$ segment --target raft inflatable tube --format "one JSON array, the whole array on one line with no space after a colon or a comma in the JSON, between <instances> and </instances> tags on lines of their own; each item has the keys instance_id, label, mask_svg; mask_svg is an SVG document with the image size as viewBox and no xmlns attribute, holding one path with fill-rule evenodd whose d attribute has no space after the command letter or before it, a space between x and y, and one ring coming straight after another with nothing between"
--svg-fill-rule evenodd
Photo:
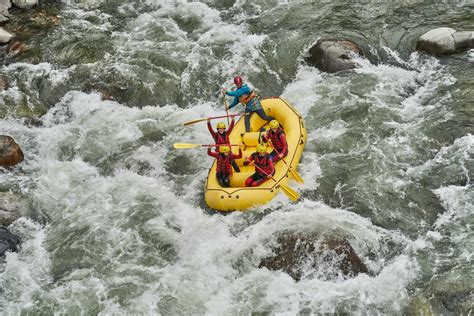
<instances>
[{"instance_id":1,"label":"raft inflatable tube","mask_svg":"<svg viewBox=\"0 0 474 316\"><path fill-rule=\"evenodd\" d=\"M236 210L243 211L257 205L262 205L273 199L281 190L278 184L270 179L258 187L245 187L245 180L255 172L254 166L243 166L244 158L248 157L255 152L258 142L259 132L262 127L269 130L268 122L260 118L257 113L252 113L250 121L252 132L246 133L243 115L238 121L229 136L230 144L243 144L243 158L235 160L240 167L241 173L233 172L231 179L231 187L227 188L220 186L216 178L216 160L213 164L209 172L205 187L205 200L208 207L221 211L232 211ZM262 106L266 113L276 119L284 130L288 146L288 154L284 159L296 171L306 142L307 134L301 114L285 100L279 97L261 99ZM288 184L291 174L283 161L278 161L275 165L274 179L284 185ZM232 146L232 152L237 154L239 148ZM272 147L268 145L268 152L273 151Z\"/></svg>"}]
</instances>

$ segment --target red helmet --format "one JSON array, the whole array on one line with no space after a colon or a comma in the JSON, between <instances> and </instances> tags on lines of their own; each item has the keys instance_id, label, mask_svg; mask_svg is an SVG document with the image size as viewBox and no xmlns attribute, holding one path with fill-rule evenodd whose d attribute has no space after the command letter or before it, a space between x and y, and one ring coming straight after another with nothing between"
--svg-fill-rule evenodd
<instances>
[{"instance_id":1,"label":"red helmet","mask_svg":"<svg viewBox=\"0 0 474 316\"><path fill-rule=\"evenodd\" d=\"M243 82L242 78L240 76L236 76L235 78L234 76L234 83L237 85L241 85Z\"/></svg>"}]
</instances>

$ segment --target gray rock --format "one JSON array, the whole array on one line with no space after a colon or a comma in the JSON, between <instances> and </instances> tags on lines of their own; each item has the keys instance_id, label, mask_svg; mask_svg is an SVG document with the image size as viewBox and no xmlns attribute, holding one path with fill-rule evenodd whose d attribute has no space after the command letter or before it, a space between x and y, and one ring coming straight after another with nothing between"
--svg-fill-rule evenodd
<instances>
[{"instance_id":1,"label":"gray rock","mask_svg":"<svg viewBox=\"0 0 474 316\"><path fill-rule=\"evenodd\" d=\"M474 48L474 31L467 31L463 32L456 32L452 35L454 39L455 43L456 50L463 50L471 48Z\"/></svg>"},{"instance_id":2,"label":"gray rock","mask_svg":"<svg viewBox=\"0 0 474 316\"><path fill-rule=\"evenodd\" d=\"M0 225L4 225L8 226L20 217L20 213L24 210L25 206L18 196L8 192L0 192Z\"/></svg>"},{"instance_id":3,"label":"gray rock","mask_svg":"<svg viewBox=\"0 0 474 316\"><path fill-rule=\"evenodd\" d=\"M453 29L447 27L444 27L431 30L421 36L420 37L417 42L416 47L417 50L421 50L435 55L439 55L452 53L456 51L456 47L455 40L452 35L457 31Z\"/></svg>"},{"instance_id":4,"label":"gray rock","mask_svg":"<svg viewBox=\"0 0 474 316\"><path fill-rule=\"evenodd\" d=\"M420 37L417 42L416 49L424 51L436 55L440 55L453 53L471 48L474 48L474 31L466 31L458 32L451 28L443 27L431 30Z\"/></svg>"},{"instance_id":5,"label":"gray rock","mask_svg":"<svg viewBox=\"0 0 474 316\"><path fill-rule=\"evenodd\" d=\"M3 14L7 16L9 15L8 10L9 9L10 9L12 5L10 0L0 0L0 14Z\"/></svg>"},{"instance_id":6,"label":"gray rock","mask_svg":"<svg viewBox=\"0 0 474 316\"><path fill-rule=\"evenodd\" d=\"M0 24L9 20L9 14L8 10L11 6L11 1L9 0L0 0Z\"/></svg>"},{"instance_id":7,"label":"gray rock","mask_svg":"<svg viewBox=\"0 0 474 316\"><path fill-rule=\"evenodd\" d=\"M24 155L21 149L17 143L16 143L12 137L3 135L0 135L0 166L7 166L5 167L13 166L19 163L24 160Z\"/></svg>"},{"instance_id":8,"label":"gray rock","mask_svg":"<svg viewBox=\"0 0 474 316\"><path fill-rule=\"evenodd\" d=\"M286 234L278 237L277 244L273 250L273 255L261 260L259 269L264 267L270 270L277 270L284 271L297 281L303 278L321 278L327 280L339 278L341 277L346 278L353 277L360 273L367 273L368 270L366 266L357 255L352 247L347 240L337 238L327 237L308 236L297 234Z\"/></svg>"},{"instance_id":9,"label":"gray rock","mask_svg":"<svg viewBox=\"0 0 474 316\"><path fill-rule=\"evenodd\" d=\"M364 55L362 49L354 42L348 40L322 39L324 40L319 40L309 49L308 54L305 58L305 61L309 64L314 66L323 71L331 73L355 68L357 66L351 58L352 54L363 56Z\"/></svg>"},{"instance_id":10,"label":"gray rock","mask_svg":"<svg viewBox=\"0 0 474 316\"><path fill-rule=\"evenodd\" d=\"M28 9L38 4L38 0L12 0L13 4L17 6L18 7L25 9Z\"/></svg>"},{"instance_id":11,"label":"gray rock","mask_svg":"<svg viewBox=\"0 0 474 316\"><path fill-rule=\"evenodd\" d=\"M11 34L0 27L0 44L5 44L9 42L13 36L13 34Z\"/></svg>"},{"instance_id":12,"label":"gray rock","mask_svg":"<svg viewBox=\"0 0 474 316\"><path fill-rule=\"evenodd\" d=\"M11 233L6 227L0 226L0 257L4 255L6 251L18 251L18 246L20 243L20 238L17 236Z\"/></svg>"},{"instance_id":13,"label":"gray rock","mask_svg":"<svg viewBox=\"0 0 474 316\"><path fill-rule=\"evenodd\" d=\"M434 298L430 301L435 315L446 315L450 314L455 315L469 315L472 311L474 305L472 300L474 288L473 278L469 275L467 275L463 278L459 279L448 275L441 275L432 280L428 289L429 293L429 297Z\"/></svg>"}]
</instances>

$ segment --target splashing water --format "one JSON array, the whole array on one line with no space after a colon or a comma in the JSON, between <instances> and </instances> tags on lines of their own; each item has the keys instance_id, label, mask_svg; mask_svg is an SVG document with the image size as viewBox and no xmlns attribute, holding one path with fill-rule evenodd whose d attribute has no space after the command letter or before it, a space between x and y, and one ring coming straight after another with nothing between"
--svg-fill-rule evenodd
<instances>
[{"instance_id":1,"label":"splashing water","mask_svg":"<svg viewBox=\"0 0 474 316\"><path fill-rule=\"evenodd\" d=\"M472 280L472 184L474 165L472 126L472 72L465 71L472 63L472 51L452 58L436 58L412 52L416 36L440 21L474 27L463 5L404 3L343 6L333 3L316 4L308 1L169 1L83 1L79 3L64 3L60 10L61 23L49 32L35 35L29 40L41 62L35 64L12 56L0 71L9 81L9 88L1 92L2 134L12 135L27 155L20 168L0 173L1 188L22 195L30 207L10 228L24 241L19 253L9 253L0 265L0 304L4 313L219 315L260 313L279 314L399 314L407 312L417 299L429 298L435 313L468 313L468 302L459 299L459 305L444 303L442 296L462 298L470 291L455 280ZM309 135L299 170L306 183L290 183L304 198L293 205L282 194L269 203L245 213L217 214L207 208L203 200L203 187L211 161L202 150L173 151L173 142L209 143L209 135L203 124L182 128L181 122L223 113L219 90L229 86L233 75L241 75L264 96L281 95L302 112ZM298 282L283 272L257 268L261 259L271 254L278 235L289 232L345 237L371 271L352 278L335 278L330 266L322 266ZM344 75L325 74L302 63L302 54L317 38L330 35L347 37L370 48L371 60L357 59L359 69Z\"/></svg>"}]
</instances>

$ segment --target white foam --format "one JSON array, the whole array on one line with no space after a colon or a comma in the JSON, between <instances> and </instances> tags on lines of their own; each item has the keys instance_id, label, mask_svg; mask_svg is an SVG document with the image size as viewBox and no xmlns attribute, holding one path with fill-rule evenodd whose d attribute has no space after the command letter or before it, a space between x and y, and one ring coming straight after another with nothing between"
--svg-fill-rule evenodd
<instances>
[{"instance_id":1,"label":"white foam","mask_svg":"<svg viewBox=\"0 0 474 316\"><path fill-rule=\"evenodd\" d=\"M438 229L453 222L456 222L459 218L463 218L469 215L473 208L474 195L471 184L464 187L454 186L442 187L433 191L440 197L440 198L447 209L447 211L439 216L434 226L434 227Z\"/></svg>"},{"instance_id":2,"label":"white foam","mask_svg":"<svg viewBox=\"0 0 474 316\"><path fill-rule=\"evenodd\" d=\"M420 54L416 52L410 55L409 61L401 63L410 68L404 69L399 67L383 64L373 65L368 60L356 57L355 60L361 67L355 69L356 73L370 75L376 77L378 83L373 92L369 94L369 99L375 106L398 111L406 120L411 121L420 119L428 112L434 109L435 106L442 107L443 103L432 105L423 105L423 101L427 98L431 98L433 94L439 87L453 85L457 80L446 71L445 67L441 65L437 59L433 57L426 57L428 60L421 58ZM417 89L413 95L403 98L402 97L407 89ZM399 54L385 47L386 52L390 52L393 57ZM399 102L386 102L392 98L397 98L398 95ZM398 56L397 60L402 60Z\"/></svg>"},{"instance_id":3,"label":"white foam","mask_svg":"<svg viewBox=\"0 0 474 316\"><path fill-rule=\"evenodd\" d=\"M306 199L292 205L283 193L264 206L255 207L252 212L210 216L202 207L202 188L211 159L200 149L179 152L190 159L196 170L193 174L178 175L168 171L166 164L178 154L170 148L174 142L209 143L211 138L202 123L185 128L177 125L184 121L222 113L222 104L195 100L184 110L173 104L159 107L130 108L116 102L101 100L100 94L73 92L68 93L43 118L43 127L30 127L13 120L2 122L2 128L20 139L28 158L22 165L31 178L14 180L22 183L22 193L28 192L38 218L50 224L46 228L31 221L25 232L26 240L20 254L8 254L6 269L11 277L0 278L15 299L2 305L8 312L19 313L21 308L34 308L35 299L57 308L58 313L142 314L248 314L259 311L274 314L327 313L365 313L396 314L403 310L408 300L408 290L421 274L414 255L445 237L443 227L451 224L473 206L464 197L469 189L441 188L434 192L442 198L448 210L426 236L411 241L400 233L380 228L355 213ZM261 48L269 38L265 35L252 34L243 16L234 16L232 21L223 21L219 12L203 3L167 0L158 2L149 0L150 9L129 20L125 31L112 33L116 55L107 55L104 60L87 66L115 69L131 80L136 77L129 58L139 50L146 52L157 50L188 65L183 73L161 68L172 80L181 80L181 88L186 90L197 73L218 77L270 71ZM347 91L347 79L324 73L310 67L299 65L294 79L282 93L308 120L319 115L310 111L324 102L338 103L340 95L349 94L335 109L349 109L361 102L369 103L371 108L393 110L404 122L387 121L385 125L398 131L376 144L364 133L362 144L348 154L359 154L368 150L381 160L382 170L392 154L415 155L410 139L418 121L432 110L446 111L443 104L451 99L447 94L438 104L422 104L437 88L452 85L455 80L436 59L421 60L416 53L406 63L392 50L391 55L408 69L383 64L372 65L362 60L356 74L374 78L377 83L373 90L359 96ZM353 279L326 279L310 276L297 283L285 273L256 268L262 258L270 254L277 234L290 232L339 236L347 239L375 276L362 274ZM313 146L309 143L299 170L305 181L303 185L291 182L291 186L304 193L317 189L322 172ZM112 31L110 16L100 12L68 9L76 21L70 24L71 29L99 32ZM344 137L351 127L341 117L320 126L309 125L308 142L330 143ZM66 80L74 68L59 70L48 64L33 65L15 64L8 71L24 71L30 80L46 74L53 85ZM53 280L52 264L61 264L61 258L53 257L61 251L67 253L82 252L81 267L71 266ZM133 146L145 136L144 125L154 125L166 135L162 139ZM175 16L198 19L197 27L191 31L180 28ZM382 182L403 193L405 180L384 175ZM470 135L455 145L468 150L472 140ZM163 31L167 41L158 41L150 35L156 30ZM213 46L223 47L223 56L214 56ZM63 239L62 231L69 231L76 240ZM95 24L85 20L97 15L102 23ZM235 1L233 9L249 4L245 1ZM466 250L461 257L471 261L472 253ZM447 159L448 151L440 150L439 159ZM140 162L148 166L146 172L138 172ZM393 244L403 250L393 255ZM402 97L411 89L416 90L412 96ZM470 152L452 149L461 156ZM328 89L327 98L322 96L322 89ZM104 1L88 1L93 6ZM12 180L2 176L3 184ZM15 86L6 92L15 93Z\"/></svg>"},{"instance_id":4,"label":"white foam","mask_svg":"<svg viewBox=\"0 0 474 316\"><path fill-rule=\"evenodd\" d=\"M51 261L50 256L44 245L46 234L45 228L40 225L25 218L21 218L10 226L11 231L22 239L21 250L19 253L7 253L5 265L0 274L0 286L6 295L0 295L0 301L4 309L14 313L19 313L24 309L34 306L35 296L42 292L52 281L49 274L51 267Z\"/></svg>"},{"instance_id":5,"label":"white foam","mask_svg":"<svg viewBox=\"0 0 474 316\"><path fill-rule=\"evenodd\" d=\"M300 304L305 304L314 311L333 313L339 300L343 297L348 301L358 302L357 306L358 310L364 310L369 305L376 302L381 309L396 310L402 306L408 297L405 287L416 275L417 267L415 263L405 255L395 258L393 263L386 265L378 276L373 278L364 275L360 275L354 279L341 282L327 281L321 281L317 279L305 279L297 283L287 275L281 272L271 272L265 269L261 270L252 270L243 274L218 292L206 305L210 314L244 313L257 310L276 313L287 313L296 314L304 307ZM327 233L329 230L343 232L351 236L351 243L359 254L363 254L368 248L377 249L380 236L383 232L373 226L366 220L358 217L354 214L341 210L335 210L321 204L309 201L300 202L291 212L274 212L242 232L237 247L232 250L242 253L243 256L253 256L260 257L268 254L269 248L261 245L269 244L263 241L274 236L279 232L291 231ZM388 291L384 290L388 281L392 286ZM384 291L384 295L377 295L380 291ZM354 225L350 228L349 222ZM249 257L250 262L255 260Z\"/></svg>"},{"instance_id":6,"label":"white foam","mask_svg":"<svg viewBox=\"0 0 474 316\"><path fill-rule=\"evenodd\" d=\"M305 66L300 66L293 82L286 86L282 94L282 97L288 100L292 104L296 105L298 110L303 116L307 115L310 108L315 104L321 101L321 96L317 91L318 85L322 84L324 79L321 73L313 67Z\"/></svg>"},{"instance_id":7,"label":"white foam","mask_svg":"<svg viewBox=\"0 0 474 316\"><path fill-rule=\"evenodd\" d=\"M407 170L407 174L414 177L419 177L437 168L450 165L451 164L456 164L466 178L468 184L470 181L468 166L474 151L474 135L468 134L455 140L452 145L441 147L433 159L428 160L420 166L411 167Z\"/></svg>"},{"instance_id":8,"label":"white foam","mask_svg":"<svg viewBox=\"0 0 474 316\"><path fill-rule=\"evenodd\" d=\"M348 128L348 124L342 120L332 121L328 126L318 128L307 137L312 140L314 139L319 142L329 142L347 132Z\"/></svg>"},{"instance_id":9,"label":"white foam","mask_svg":"<svg viewBox=\"0 0 474 316\"><path fill-rule=\"evenodd\" d=\"M61 69L59 67L49 63L44 63L34 64L19 62L21 63L14 63L7 66L4 66L4 70L10 72L21 73L21 83L27 85L27 87L32 89L32 83L34 79L43 78L47 77L52 86L56 86L61 83L68 80L70 76L70 73L76 69L76 66L74 65L68 68Z\"/></svg>"},{"instance_id":10,"label":"white foam","mask_svg":"<svg viewBox=\"0 0 474 316\"><path fill-rule=\"evenodd\" d=\"M474 64L474 49L470 49L467 54L467 57L469 62L473 62Z\"/></svg>"}]
</instances>

